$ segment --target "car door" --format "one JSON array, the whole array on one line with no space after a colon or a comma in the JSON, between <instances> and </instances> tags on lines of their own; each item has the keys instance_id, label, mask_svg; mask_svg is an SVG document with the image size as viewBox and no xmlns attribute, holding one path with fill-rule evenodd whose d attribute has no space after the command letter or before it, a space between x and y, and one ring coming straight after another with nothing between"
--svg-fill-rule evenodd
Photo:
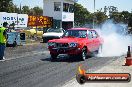
<instances>
[{"instance_id":1,"label":"car door","mask_svg":"<svg viewBox=\"0 0 132 87\"><path fill-rule=\"evenodd\" d=\"M86 42L88 50L91 52L95 51L94 50L93 37L92 33L89 29L87 32L87 42Z\"/></svg>"},{"instance_id":2,"label":"car door","mask_svg":"<svg viewBox=\"0 0 132 87\"><path fill-rule=\"evenodd\" d=\"M100 45L100 43L99 36L95 30L90 31L92 32L93 39L94 51L98 50L98 49Z\"/></svg>"}]
</instances>

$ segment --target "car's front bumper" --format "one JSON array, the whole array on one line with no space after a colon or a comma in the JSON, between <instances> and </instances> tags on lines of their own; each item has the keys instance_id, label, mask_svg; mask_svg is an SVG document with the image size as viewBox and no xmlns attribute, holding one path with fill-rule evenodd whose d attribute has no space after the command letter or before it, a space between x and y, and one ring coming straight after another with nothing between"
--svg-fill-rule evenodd
<instances>
[{"instance_id":1,"label":"car's front bumper","mask_svg":"<svg viewBox=\"0 0 132 87\"><path fill-rule=\"evenodd\" d=\"M47 42L49 40L55 39L59 39L61 37L57 36L43 36L42 39Z\"/></svg>"},{"instance_id":2,"label":"car's front bumper","mask_svg":"<svg viewBox=\"0 0 132 87\"><path fill-rule=\"evenodd\" d=\"M55 54L66 54L73 55L80 54L82 52L80 48L50 48L49 46L48 50L49 48L50 53Z\"/></svg>"}]
</instances>

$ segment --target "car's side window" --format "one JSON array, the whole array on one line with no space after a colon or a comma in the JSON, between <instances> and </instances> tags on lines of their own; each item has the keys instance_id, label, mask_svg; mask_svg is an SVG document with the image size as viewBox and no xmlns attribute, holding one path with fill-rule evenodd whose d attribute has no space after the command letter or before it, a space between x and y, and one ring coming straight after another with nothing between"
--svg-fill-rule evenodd
<instances>
[{"instance_id":1,"label":"car's side window","mask_svg":"<svg viewBox=\"0 0 132 87\"><path fill-rule=\"evenodd\" d=\"M79 31L78 34L79 32L79 37L82 38L86 38L86 31Z\"/></svg>"},{"instance_id":2,"label":"car's side window","mask_svg":"<svg viewBox=\"0 0 132 87\"><path fill-rule=\"evenodd\" d=\"M88 31L88 38L91 39L93 38L92 32L90 31Z\"/></svg>"},{"instance_id":3,"label":"car's side window","mask_svg":"<svg viewBox=\"0 0 132 87\"><path fill-rule=\"evenodd\" d=\"M93 38L97 38L98 36L97 32L93 30L92 33Z\"/></svg>"}]
</instances>

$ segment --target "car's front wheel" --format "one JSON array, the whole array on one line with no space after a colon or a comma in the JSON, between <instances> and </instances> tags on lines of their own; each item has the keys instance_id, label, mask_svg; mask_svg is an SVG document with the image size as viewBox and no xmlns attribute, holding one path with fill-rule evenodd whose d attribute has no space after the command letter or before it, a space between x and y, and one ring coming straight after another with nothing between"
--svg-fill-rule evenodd
<instances>
[{"instance_id":1,"label":"car's front wheel","mask_svg":"<svg viewBox=\"0 0 132 87\"><path fill-rule=\"evenodd\" d=\"M15 40L12 46L15 47L17 46L17 44Z\"/></svg>"},{"instance_id":2,"label":"car's front wheel","mask_svg":"<svg viewBox=\"0 0 132 87\"><path fill-rule=\"evenodd\" d=\"M43 43L47 43L49 41L45 38L41 38L43 39Z\"/></svg>"},{"instance_id":3,"label":"car's front wheel","mask_svg":"<svg viewBox=\"0 0 132 87\"><path fill-rule=\"evenodd\" d=\"M57 59L58 54L50 54L51 56L51 60L53 60Z\"/></svg>"},{"instance_id":4,"label":"car's front wheel","mask_svg":"<svg viewBox=\"0 0 132 87\"><path fill-rule=\"evenodd\" d=\"M83 48L81 53L80 56L81 60L83 60L84 61L87 57L87 49L85 48Z\"/></svg>"}]
</instances>

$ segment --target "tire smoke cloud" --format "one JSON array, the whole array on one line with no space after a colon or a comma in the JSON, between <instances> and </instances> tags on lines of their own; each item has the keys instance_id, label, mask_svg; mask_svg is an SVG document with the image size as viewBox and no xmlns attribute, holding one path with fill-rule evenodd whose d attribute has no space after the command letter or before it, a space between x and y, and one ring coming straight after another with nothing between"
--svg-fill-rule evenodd
<instances>
[{"instance_id":1,"label":"tire smoke cloud","mask_svg":"<svg viewBox=\"0 0 132 87\"><path fill-rule=\"evenodd\" d=\"M101 57L106 57L119 56L123 55L127 53L127 47L132 45L130 44L132 43L130 35L127 34L127 28L128 30L127 25L121 23L117 24L115 24L112 20L108 20L104 23L103 23L102 27L100 29L98 28L97 30L99 33L102 38L103 36L104 42L103 46L102 44L102 48L101 52L96 56Z\"/></svg>"}]
</instances>

